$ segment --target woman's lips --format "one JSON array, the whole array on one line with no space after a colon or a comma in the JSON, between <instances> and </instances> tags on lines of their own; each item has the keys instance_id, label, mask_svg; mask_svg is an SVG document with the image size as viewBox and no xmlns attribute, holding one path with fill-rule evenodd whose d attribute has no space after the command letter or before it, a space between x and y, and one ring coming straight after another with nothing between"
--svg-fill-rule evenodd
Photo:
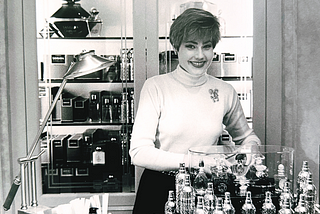
<instances>
[{"instance_id":1,"label":"woman's lips","mask_svg":"<svg viewBox=\"0 0 320 214\"><path fill-rule=\"evenodd\" d=\"M204 66L206 62L204 61L190 61L190 64L195 67L198 68L200 68Z\"/></svg>"}]
</instances>

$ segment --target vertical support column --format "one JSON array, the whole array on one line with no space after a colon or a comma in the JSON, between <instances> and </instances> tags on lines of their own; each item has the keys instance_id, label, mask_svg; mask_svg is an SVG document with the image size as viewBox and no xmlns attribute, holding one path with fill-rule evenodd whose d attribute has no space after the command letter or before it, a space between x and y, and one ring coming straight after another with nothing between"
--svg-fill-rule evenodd
<instances>
[{"instance_id":1,"label":"vertical support column","mask_svg":"<svg viewBox=\"0 0 320 214\"><path fill-rule=\"evenodd\" d=\"M31 206L35 207L38 206L37 196L36 179L36 173L35 160L33 161L31 161L29 165L30 165L30 169L31 179L30 184L31 182Z\"/></svg>"},{"instance_id":2,"label":"vertical support column","mask_svg":"<svg viewBox=\"0 0 320 214\"><path fill-rule=\"evenodd\" d=\"M26 178L25 167L25 163L20 163L20 168L21 184L21 208L22 210L26 210L27 209L26 194L27 193L26 190Z\"/></svg>"}]
</instances>

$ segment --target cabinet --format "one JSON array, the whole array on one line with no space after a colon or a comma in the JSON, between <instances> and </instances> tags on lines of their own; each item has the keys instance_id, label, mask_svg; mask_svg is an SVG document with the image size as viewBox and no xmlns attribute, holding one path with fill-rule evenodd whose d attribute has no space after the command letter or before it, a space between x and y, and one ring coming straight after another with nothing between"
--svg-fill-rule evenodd
<instances>
[{"instance_id":1,"label":"cabinet","mask_svg":"<svg viewBox=\"0 0 320 214\"><path fill-rule=\"evenodd\" d=\"M128 212L132 209L135 187L135 170L132 164L128 153L131 130L134 119L134 77L133 61L132 0L123 0L114 2L105 0L91 1L43 1L37 0L37 43L39 94L39 98L41 106L41 122L53 100L65 74L71 64L82 59L78 59L77 55L93 50L95 55L109 59L115 62L112 66L67 82L45 130L41 143L41 148L46 150L45 154L41 156L41 191L40 203L51 207L66 203L75 198L87 197L93 194L108 194L110 211L123 213ZM94 22L95 26L91 27L91 18L100 21ZM63 14L67 17L61 18L61 10L69 10ZM69 17L73 10L77 11L73 17ZM90 14L90 18L83 18L86 13ZM98 9L98 17L92 14Z\"/></svg>"}]
</instances>

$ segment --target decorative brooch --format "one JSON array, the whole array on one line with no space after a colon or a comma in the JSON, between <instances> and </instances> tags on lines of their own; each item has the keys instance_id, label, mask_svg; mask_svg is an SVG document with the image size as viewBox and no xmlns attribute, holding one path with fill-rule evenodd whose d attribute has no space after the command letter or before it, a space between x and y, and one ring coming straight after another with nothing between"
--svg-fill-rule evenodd
<instances>
[{"instance_id":1,"label":"decorative brooch","mask_svg":"<svg viewBox=\"0 0 320 214\"><path fill-rule=\"evenodd\" d=\"M213 89L209 89L209 93L211 98L213 101L214 102L218 102L219 100L219 95L218 94L219 90L218 89L214 89L213 91Z\"/></svg>"}]
</instances>

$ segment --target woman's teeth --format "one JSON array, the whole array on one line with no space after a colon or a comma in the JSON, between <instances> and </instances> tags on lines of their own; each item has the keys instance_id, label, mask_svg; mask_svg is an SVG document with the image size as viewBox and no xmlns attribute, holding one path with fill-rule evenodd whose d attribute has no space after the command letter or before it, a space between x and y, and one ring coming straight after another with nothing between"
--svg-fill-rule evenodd
<instances>
[{"instance_id":1,"label":"woman's teeth","mask_svg":"<svg viewBox=\"0 0 320 214\"><path fill-rule=\"evenodd\" d=\"M203 61L199 62L190 62L193 66L199 68L204 66L205 62Z\"/></svg>"}]
</instances>

